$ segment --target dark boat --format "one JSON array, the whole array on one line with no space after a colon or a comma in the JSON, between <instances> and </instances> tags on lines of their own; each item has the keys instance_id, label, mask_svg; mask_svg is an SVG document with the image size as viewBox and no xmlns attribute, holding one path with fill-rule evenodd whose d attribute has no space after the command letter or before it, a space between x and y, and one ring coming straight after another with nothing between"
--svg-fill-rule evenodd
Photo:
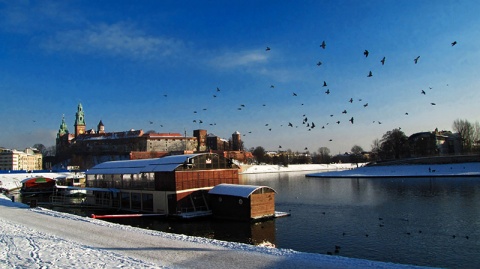
<instances>
[{"instance_id":1,"label":"dark boat","mask_svg":"<svg viewBox=\"0 0 480 269\"><path fill-rule=\"evenodd\" d=\"M29 178L22 180L21 194L24 195L50 194L54 192L56 185L56 180L51 178L43 177L32 177L34 178Z\"/></svg>"}]
</instances>

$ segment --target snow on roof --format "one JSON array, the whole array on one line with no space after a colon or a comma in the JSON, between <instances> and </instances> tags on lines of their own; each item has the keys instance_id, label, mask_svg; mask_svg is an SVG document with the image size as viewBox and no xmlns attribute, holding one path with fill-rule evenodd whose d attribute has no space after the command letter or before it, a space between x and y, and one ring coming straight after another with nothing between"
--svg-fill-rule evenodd
<instances>
[{"instance_id":1,"label":"snow on roof","mask_svg":"<svg viewBox=\"0 0 480 269\"><path fill-rule=\"evenodd\" d=\"M266 186L243 185L231 184L220 184L218 185L217 185L209 191L209 194L224 195L243 197L244 198L248 198L252 193L258 189L262 188L266 188L270 189L274 192L276 191L270 187Z\"/></svg>"},{"instance_id":2,"label":"snow on roof","mask_svg":"<svg viewBox=\"0 0 480 269\"><path fill-rule=\"evenodd\" d=\"M178 155L168 156L160 158L135 160L112 161L101 163L95 166L86 172L87 175L98 174L136 174L152 172L165 172L172 171L190 159L203 154L186 154L184 155Z\"/></svg>"}]
</instances>

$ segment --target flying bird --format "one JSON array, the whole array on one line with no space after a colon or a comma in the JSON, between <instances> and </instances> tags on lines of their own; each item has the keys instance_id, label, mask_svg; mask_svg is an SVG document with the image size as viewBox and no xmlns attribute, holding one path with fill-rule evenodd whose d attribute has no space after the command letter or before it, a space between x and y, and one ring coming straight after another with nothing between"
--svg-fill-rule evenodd
<instances>
[{"instance_id":1,"label":"flying bird","mask_svg":"<svg viewBox=\"0 0 480 269\"><path fill-rule=\"evenodd\" d=\"M340 124L340 121L335 122L338 124Z\"/></svg>"},{"instance_id":2,"label":"flying bird","mask_svg":"<svg viewBox=\"0 0 480 269\"><path fill-rule=\"evenodd\" d=\"M289 127L293 127L293 124L289 122L288 125Z\"/></svg>"},{"instance_id":3,"label":"flying bird","mask_svg":"<svg viewBox=\"0 0 480 269\"><path fill-rule=\"evenodd\" d=\"M353 98L350 98L349 102L352 103L353 103Z\"/></svg>"},{"instance_id":4,"label":"flying bird","mask_svg":"<svg viewBox=\"0 0 480 269\"><path fill-rule=\"evenodd\" d=\"M324 40L320 46L321 48L325 49L326 48L326 44Z\"/></svg>"},{"instance_id":5,"label":"flying bird","mask_svg":"<svg viewBox=\"0 0 480 269\"><path fill-rule=\"evenodd\" d=\"M457 43L457 41L455 41L451 43L451 46L455 46Z\"/></svg>"},{"instance_id":6,"label":"flying bird","mask_svg":"<svg viewBox=\"0 0 480 269\"><path fill-rule=\"evenodd\" d=\"M345 110L341 113L346 114L347 114L347 111Z\"/></svg>"},{"instance_id":7,"label":"flying bird","mask_svg":"<svg viewBox=\"0 0 480 269\"><path fill-rule=\"evenodd\" d=\"M414 63L417 64L420 57L421 56L417 56L414 60Z\"/></svg>"},{"instance_id":8,"label":"flying bird","mask_svg":"<svg viewBox=\"0 0 480 269\"><path fill-rule=\"evenodd\" d=\"M327 85L326 81L324 81L323 86L324 87L328 86Z\"/></svg>"},{"instance_id":9,"label":"flying bird","mask_svg":"<svg viewBox=\"0 0 480 269\"><path fill-rule=\"evenodd\" d=\"M266 47L266 51L270 51L271 50L270 47Z\"/></svg>"},{"instance_id":10,"label":"flying bird","mask_svg":"<svg viewBox=\"0 0 480 269\"><path fill-rule=\"evenodd\" d=\"M368 49L367 51L366 49L363 54L366 56L364 57L368 57L369 53Z\"/></svg>"},{"instance_id":11,"label":"flying bird","mask_svg":"<svg viewBox=\"0 0 480 269\"><path fill-rule=\"evenodd\" d=\"M330 94L330 92L328 88L327 91L325 91L326 94Z\"/></svg>"},{"instance_id":12,"label":"flying bird","mask_svg":"<svg viewBox=\"0 0 480 269\"><path fill-rule=\"evenodd\" d=\"M317 66L321 66L322 64L322 62L320 60L318 63L317 61Z\"/></svg>"},{"instance_id":13,"label":"flying bird","mask_svg":"<svg viewBox=\"0 0 480 269\"><path fill-rule=\"evenodd\" d=\"M293 91L293 96L297 96L298 95L294 92Z\"/></svg>"},{"instance_id":14,"label":"flying bird","mask_svg":"<svg viewBox=\"0 0 480 269\"><path fill-rule=\"evenodd\" d=\"M431 105L436 105L436 103L431 103Z\"/></svg>"},{"instance_id":15,"label":"flying bird","mask_svg":"<svg viewBox=\"0 0 480 269\"><path fill-rule=\"evenodd\" d=\"M349 120L353 125L354 121L354 118L352 116L351 119Z\"/></svg>"},{"instance_id":16,"label":"flying bird","mask_svg":"<svg viewBox=\"0 0 480 269\"><path fill-rule=\"evenodd\" d=\"M372 77L373 76L372 71L369 71L369 73L367 77Z\"/></svg>"},{"instance_id":17,"label":"flying bird","mask_svg":"<svg viewBox=\"0 0 480 269\"><path fill-rule=\"evenodd\" d=\"M368 103L367 103L362 106L366 107L368 106Z\"/></svg>"},{"instance_id":18,"label":"flying bird","mask_svg":"<svg viewBox=\"0 0 480 269\"><path fill-rule=\"evenodd\" d=\"M421 94L427 95L425 94L427 93L423 90L422 89Z\"/></svg>"},{"instance_id":19,"label":"flying bird","mask_svg":"<svg viewBox=\"0 0 480 269\"><path fill-rule=\"evenodd\" d=\"M383 66L385 63L385 61L386 57L383 57L381 61L380 61L382 64Z\"/></svg>"},{"instance_id":20,"label":"flying bird","mask_svg":"<svg viewBox=\"0 0 480 269\"><path fill-rule=\"evenodd\" d=\"M220 90L217 86L216 91L219 92L220 92Z\"/></svg>"}]
</instances>

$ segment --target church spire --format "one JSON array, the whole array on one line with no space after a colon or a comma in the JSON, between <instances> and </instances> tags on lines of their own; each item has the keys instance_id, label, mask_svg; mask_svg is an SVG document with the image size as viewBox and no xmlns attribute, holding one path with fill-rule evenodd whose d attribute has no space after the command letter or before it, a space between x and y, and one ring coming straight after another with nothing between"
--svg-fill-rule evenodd
<instances>
[{"instance_id":1,"label":"church spire","mask_svg":"<svg viewBox=\"0 0 480 269\"><path fill-rule=\"evenodd\" d=\"M65 116L63 114L62 119L62 124L61 122L59 130L57 134L57 138L58 138L64 135L69 133L68 130L65 120Z\"/></svg>"},{"instance_id":2,"label":"church spire","mask_svg":"<svg viewBox=\"0 0 480 269\"><path fill-rule=\"evenodd\" d=\"M79 103L77 109L75 122L74 127L75 125L75 137L77 136L85 133L86 126L84 116L84 112L81 103Z\"/></svg>"}]
</instances>

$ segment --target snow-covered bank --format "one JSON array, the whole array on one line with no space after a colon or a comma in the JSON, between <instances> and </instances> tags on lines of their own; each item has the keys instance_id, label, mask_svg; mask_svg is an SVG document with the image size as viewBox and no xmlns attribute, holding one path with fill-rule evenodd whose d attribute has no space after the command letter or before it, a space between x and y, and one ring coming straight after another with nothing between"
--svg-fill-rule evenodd
<instances>
[{"instance_id":1,"label":"snow-covered bank","mask_svg":"<svg viewBox=\"0 0 480 269\"><path fill-rule=\"evenodd\" d=\"M182 235L178 235L136 228L49 210L41 208L30 209L24 204L12 202L5 195L0 195L0 268L64 268L68 267L85 268L249 268L415 268L413 266L317 254L296 252L292 250L269 248Z\"/></svg>"},{"instance_id":2,"label":"snow-covered bank","mask_svg":"<svg viewBox=\"0 0 480 269\"><path fill-rule=\"evenodd\" d=\"M242 170L241 174L247 174L268 173L292 172L305 171L334 171L352 169L365 165L363 164L359 164L347 163L343 164L294 164L286 166L274 165L262 165L242 166Z\"/></svg>"},{"instance_id":3,"label":"snow-covered bank","mask_svg":"<svg viewBox=\"0 0 480 269\"><path fill-rule=\"evenodd\" d=\"M309 174L306 175L309 177L385 177L442 177L465 176L480 176L480 162L473 162L469 163L441 164L432 164L426 165L422 164L381 166L365 166L350 170L330 172L324 172Z\"/></svg>"}]
</instances>

